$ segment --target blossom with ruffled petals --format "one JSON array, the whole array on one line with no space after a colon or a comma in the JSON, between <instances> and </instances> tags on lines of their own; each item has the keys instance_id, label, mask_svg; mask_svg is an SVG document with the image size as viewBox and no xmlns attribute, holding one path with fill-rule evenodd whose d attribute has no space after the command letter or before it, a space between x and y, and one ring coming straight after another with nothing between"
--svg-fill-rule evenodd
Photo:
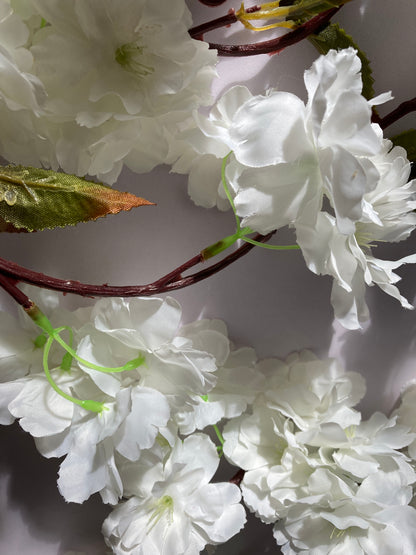
<instances>
[{"instance_id":1,"label":"blossom with ruffled petals","mask_svg":"<svg viewBox=\"0 0 416 555\"><path fill-rule=\"evenodd\" d=\"M277 543L282 546L282 554L289 555L298 553L322 555L352 553L356 555L390 555L394 553L412 553L416 544L416 509L408 505L412 496L411 487L403 483L399 472L377 472L365 478L359 486L347 477L342 477L325 468L318 468L309 478L309 497L291 506L286 517L274 526L274 535Z\"/></svg>"},{"instance_id":2,"label":"blossom with ruffled petals","mask_svg":"<svg viewBox=\"0 0 416 555\"><path fill-rule=\"evenodd\" d=\"M51 352L51 374L56 386L74 402L54 390L42 370L41 358L23 336L26 359L33 352L34 369L22 378L20 371L1 385L1 422L7 424L18 418L21 426L35 438L38 449L45 457L66 457L60 466L58 486L67 501L82 502L95 492L100 492L104 502L115 503L123 492L119 469L119 461L136 461L140 459L142 451L152 449L159 434L168 438L172 435L169 429L177 412L194 407L212 388L216 381L217 364L223 363L229 354L229 343L223 323L210 327L198 322L189 325L180 333L181 307L172 299L145 298L141 299L110 299L98 301L94 307L71 312L55 310L51 321L71 325L74 332L75 349L80 360L73 358L70 367L62 363L62 351L57 347L60 359ZM98 403L103 409L98 413L76 404L76 400ZM113 373L110 369L136 360L131 369ZM12 350L17 350L12 341L5 341L4 348L5 357ZM27 362L23 367L27 373Z\"/></svg>"},{"instance_id":3,"label":"blossom with ruffled petals","mask_svg":"<svg viewBox=\"0 0 416 555\"><path fill-rule=\"evenodd\" d=\"M73 2L57 3L53 0L31 0L27 17L37 14L46 24L34 31L27 54L34 57L33 72L43 85L47 94L43 116L31 121L34 133L32 149L32 157L38 156L38 162L71 173L96 175L110 183L116 181L124 162L135 171L144 172L149 171L158 164L169 162L171 140L193 109L210 102L210 84L215 74L216 52L209 49L205 42L192 39L187 32L191 25L191 14L183 0L175 0L154 3L148 0L127 0L121 9L116 0L88 0L81 3ZM7 152L9 159L18 163L23 155L16 139Z\"/></svg>"},{"instance_id":4,"label":"blossom with ruffled petals","mask_svg":"<svg viewBox=\"0 0 416 555\"><path fill-rule=\"evenodd\" d=\"M319 360L311 351L304 351L297 353L293 353L283 361L276 359L268 359L260 362L258 368L266 377L265 388L258 401L270 408L279 412L292 420L300 430L312 430L324 423L337 423L344 429L360 422L361 416L353 407L361 400L365 393L365 382L361 375L355 372L346 372L336 359Z\"/></svg>"},{"instance_id":5,"label":"blossom with ruffled petals","mask_svg":"<svg viewBox=\"0 0 416 555\"><path fill-rule=\"evenodd\" d=\"M313 224L321 208L324 194L329 198L337 217L337 224L342 233L349 233L363 210L363 195L376 187L379 174L370 158L381 151L381 140L376 126L371 125L371 105L389 99L389 94L370 102L361 97L362 82L360 73L361 63L353 48L338 51L333 50L319 58L305 74L305 84L308 91L308 101L306 105L294 94L273 90L264 95L252 96L243 87L236 87L227 92L209 117L195 116L199 129L206 137L204 142L199 139L196 131L188 131L194 149L199 155L205 146L207 153L219 157L232 150L233 156L229 162L237 167L229 170L227 174L234 196L234 203L243 225L263 234L298 221Z\"/></svg>"},{"instance_id":6,"label":"blossom with ruffled petals","mask_svg":"<svg viewBox=\"0 0 416 555\"><path fill-rule=\"evenodd\" d=\"M106 541L115 554L147 555L152 552L162 555L197 555L207 544L215 545L225 542L242 528L245 522L245 511L239 502L241 495L237 486L229 483L209 483L220 463L215 446L207 436L200 434L194 434L183 441L177 440L168 459L149 459L146 471L143 467L136 475L136 483L129 489L135 488L137 493L124 503L120 503L103 523L103 531Z\"/></svg>"},{"instance_id":7,"label":"blossom with ruffled petals","mask_svg":"<svg viewBox=\"0 0 416 555\"><path fill-rule=\"evenodd\" d=\"M391 142L386 140L383 143L383 152L372 159L380 174L380 178L375 189L363 196L364 207L361 217L355 222L353 232L349 234L342 234L339 230L336 218L327 212L320 212L314 225L297 225L296 229L298 241L308 266L314 273L331 275L334 279L331 299L337 319L348 329L358 329L369 317L368 309L365 301L365 292L366 286L376 285L399 301L404 308L413 309L412 305L402 296L395 285L401 278L393 271L404 264L416 262L415 254L393 261L376 258L371 251L379 241L400 241L408 237L416 225L416 180L409 181L410 167L404 149L397 147L391 148Z\"/></svg>"}]
</instances>

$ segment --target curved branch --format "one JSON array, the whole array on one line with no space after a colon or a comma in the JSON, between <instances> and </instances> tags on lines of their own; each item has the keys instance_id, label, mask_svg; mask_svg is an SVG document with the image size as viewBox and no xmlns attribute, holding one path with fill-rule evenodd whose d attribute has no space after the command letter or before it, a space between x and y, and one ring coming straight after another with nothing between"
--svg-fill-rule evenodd
<instances>
[{"instance_id":1,"label":"curved branch","mask_svg":"<svg viewBox=\"0 0 416 555\"><path fill-rule=\"evenodd\" d=\"M395 109L384 117L380 117L376 112L373 112L372 117L372 122L380 125L383 130L403 117L408 114L416 110L416 96L412 99L402 103Z\"/></svg>"},{"instance_id":2,"label":"curved branch","mask_svg":"<svg viewBox=\"0 0 416 555\"><path fill-rule=\"evenodd\" d=\"M92 297L96 296L105 297L118 296L122 297L149 296L183 288L196 283L218 272L249 252L254 246L245 242L243 245L216 263L189 276L182 277L182 272L204 261L200 253L165 276L149 284L143 285L112 286L106 284L100 285L88 284L72 280L64 280L30 270L10 261L0 258L0 279L0 285L21 304L23 304L10 291L10 286L20 281L44 288L62 292ZM265 236L258 234L254 239L261 242L268 241L275 232L274 231Z\"/></svg>"},{"instance_id":3,"label":"curved branch","mask_svg":"<svg viewBox=\"0 0 416 555\"><path fill-rule=\"evenodd\" d=\"M253 44L235 45L224 45L213 43L208 43L210 49L217 49L219 56L249 56L261 54L268 54L277 53L285 48L302 40L312 34L318 33L323 27L327 25L332 17L336 14L340 7L336 7L328 10L314 17L293 30L278 38ZM193 38L201 37L201 33Z\"/></svg>"}]
</instances>

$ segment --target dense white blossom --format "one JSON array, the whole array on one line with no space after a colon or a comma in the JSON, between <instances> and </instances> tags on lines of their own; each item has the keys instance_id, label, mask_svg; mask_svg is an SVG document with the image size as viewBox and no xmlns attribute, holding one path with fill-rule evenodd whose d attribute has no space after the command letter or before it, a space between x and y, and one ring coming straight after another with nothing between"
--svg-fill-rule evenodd
<instances>
[{"instance_id":1,"label":"dense white blossom","mask_svg":"<svg viewBox=\"0 0 416 555\"><path fill-rule=\"evenodd\" d=\"M219 463L219 459L214 445L206 435L194 434L183 441L177 440L170 455L167 459L153 457L144 460L141 467L129 489L137 492L128 501L119 504L104 522L103 531L106 541L116 554L146 555L153 553L164 555L176 554L181 555L197 555L207 544L215 545L225 542L242 528L245 522L245 511L239 502L241 495L237 486L229 483L210 483Z\"/></svg>"},{"instance_id":2,"label":"dense white blossom","mask_svg":"<svg viewBox=\"0 0 416 555\"><path fill-rule=\"evenodd\" d=\"M325 468L318 468L309 478L309 497L291 506L286 517L275 525L274 535L284 555L289 555L299 553L319 555L352 553L356 555L390 555L394 553L412 553L416 544L416 509L408 505L412 496L411 487L404 483L398 471L373 473L358 484L346 477L342 477Z\"/></svg>"},{"instance_id":3,"label":"dense white blossom","mask_svg":"<svg viewBox=\"0 0 416 555\"><path fill-rule=\"evenodd\" d=\"M229 341L225 334L225 327L215 335L215 341L208 342L198 337L199 321L188 325L183 336L180 329L181 311L179 303L173 299L141 298L143 299L103 299L97 302L93 309L90 323L81 329L83 337L80 342L78 352L82 358L99 365L113 367L122 365L125 361L134 359L139 356L144 356L145 361L138 369L122 374L107 374L91 370L81 365L102 391L113 396L122 385L137 381L140 385L156 389L166 396L173 414L197 403L201 395L206 395L216 383L217 356L221 364L229 348ZM196 327L192 339L188 338L192 326ZM195 347L199 339L200 346ZM204 328L200 332L204 336Z\"/></svg>"},{"instance_id":4,"label":"dense white blossom","mask_svg":"<svg viewBox=\"0 0 416 555\"><path fill-rule=\"evenodd\" d=\"M293 353L284 361L272 358L260 362L258 368L266 377L265 387L259 402L281 413L292 420L300 430L312 430L324 423L337 423L343 428L358 424L360 420L360 413L353 408L365 394L365 381L361 375L355 372L346 372L338 361L334 359L320 360L310 351L305 350L299 353Z\"/></svg>"},{"instance_id":5,"label":"dense white blossom","mask_svg":"<svg viewBox=\"0 0 416 555\"><path fill-rule=\"evenodd\" d=\"M109 182L115 182L124 162L136 171L144 172L170 160L171 140L193 109L210 102L210 83L215 74L216 53L203 42L192 39L187 32L191 24L191 16L184 0L173 0L154 3L148 0L127 0L121 10L118 2L114 0L57 3L53 0L31 0L27 8L17 7L31 22L36 15L45 23L32 31L31 40L24 52L33 62L34 79L29 84L43 86L47 94L41 118L34 118L35 106L23 117L22 124L32 131L31 157L40 163L72 173L96 175ZM26 161L27 156L18 141L21 113L15 121L9 113L11 129L3 155L16 162ZM8 86L16 90L16 102L23 93L8 78ZM25 79L25 73L19 73L18 78ZM23 43L30 36L27 30Z\"/></svg>"},{"instance_id":6,"label":"dense white blossom","mask_svg":"<svg viewBox=\"0 0 416 555\"><path fill-rule=\"evenodd\" d=\"M231 463L246 471L241 486L245 503L265 523L274 522L285 515L288 508L299 498L306 494L305 486L314 466L313 461L309 459L307 448L296 440L294 424L279 413L264 407L255 407L253 414L242 416L229 422L224 429L224 454Z\"/></svg>"},{"instance_id":7,"label":"dense white blossom","mask_svg":"<svg viewBox=\"0 0 416 555\"><path fill-rule=\"evenodd\" d=\"M181 334L191 339L193 344L203 350L214 353L218 367L216 374L217 381L213 388L205 395L197 398L195 404L186 406L177 413L176 417L181 433L186 434L192 433L196 429L202 430L209 425L217 424L221 419L228 419L237 417L245 411L248 404L252 403L255 397L262 389L264 379L254 366L257 360L254 350L250 348L242 348L231 352L229 345L224 343L224 338L227 333L224 323L218 320L202 320L181 329Z\"/></svg>"},{"instance_id":8,"label":"dense white blossom","mask_svg":"<svg viewBox=\"0 0 416 555\"><path fill-rule=\"evenodd\" d=\"M366 286L375 284L401 302L403 307L412 308L408 301L401 296L395 284L400 278L393 271L403 264L416 261L414 255L395 261L383 260L372 256L371 249L378 241L399 241L405 239L415 228L416 181L408 182L410 166L403 148L393 147L388 140L384 140L381 128L371 122L372 105L383 103L392 97L387 93L368 101L362 96L361 62L353 48L337 51L333 50L317 59L304 76L308 97L307 104L291 93L272 90L263 95L253 96L244 86L235 86L225 93L207 116L196 113L194 127L183 133L185 147L173 168L179 172L189 172L189 192L195 203L206 207L227 205L220 175L221 159L232 151L226 169L226 175L238 216L242 219L242 225L264 234L289 224L295 228L298 242L309 268L317 274L328 274L334 277L332 300L336 318L347 328L355 329L368 319L368 310L364 299Z\"/></svg>"},{"instance_id":9,"label":"dense white blossom","mask_svg":"<svg viewBox=\"0 0 416 555\"><path fill-rule=\"evenodd\" d=\"M372 250L379 242L404 240L412 232L416 224L416 180L409 181L410 165L406 157L406 152L400 147L391 148L391 143L385 139L383 143L383 153L372 159L380 174L380 178L375 189L363 197L364 206L362 215L355 223L353 233L343 234L338 230L336 218L327 212L320 212L314 225L297 225L297 240L302 249L307 265L314 273L331 275L334 279L331 301L334 307L335 315L346 328L357 329L369 316L365 298L365 286L378 285L383 291L397 299L405 308L412 309L412 305L402 296L395 284L402 278L393 272L403 264L416 262L416 255L412 254L396 261L385 260L374 257Z\"/></svg>"},{"instance_id":10,"label":"dense white blossom","mask_svg":"<svg viewBox=\"0 0 416 555\"><path fill-rule=\"evenodd\" d=\"M339 426L342 431L359 423L361 418L359 413L351 407L359 401L364 392L364 382L358 374L344 371L334 360L320 361L309 350L293 354L284 362L277 359L269 359L258 363L258 369L266 376L262 391L254 401L252 414L246 414L229 422L224 429L224 453L229 461L246 471L241 485L245 503L265 522L273 522L284 517L289 507L299 499L308 496L308 478L317 466L330 464L319 456L313 438L318 435L322 426ZM325 441L318 445L325 447Z\"/></svg>"},{"instance_id":11,"label":"dense white blossom","mask_svg":"<svg viewBox=\"0 0 416 555\"><path fill-rule=\"evenodd\" d=\"M236 169L227 173L235 196L234 200L238 215L243 218L242 224L262 233L290 224L301 222L313 224L322 205L323 195L328 196L337 216L337 224L343 233L351 232L355 220L361 216L363 195L375 188L379 175L370 158L380 152L381 142L377 127L371 124L371 104L362 97L361 63L353 48L338 51L332 50L325 56L321 56L305 74L305 84L309 95L306 106L301 99L290 93L272 90L265 95L252 96L244 87L236 87L227 92L209 117L197 116L197 123L206 140L198 140L198 131L188 133L196 153L223 157L232 149ZM384 95L378 102L387 100L390 95ZM202 203L204 193L200 193L198 203Z\"/></svg>"},{"instance_id":12,"label":"dense white blossom","mask_svg":"<svg viewBox=\"0 0 416 555\"><path fill-rule=\"evenodd\" d=\"M75 399L103 404L103 409L99 413L89 411L54 390L42 370L41 357L25 333L17 333L10 339L6 336L2 353L7 357L16 352L15 370L10 368L1 389L1 422L7 424L18 418L21 426L35 438L38 449L45 457L66 457L60 467L58 484L61 492L68 501L82 502L94 492L100 492L104 502L116 503L123 492L117 459L135 461L139 459L142 451L152 448L159 433L169 436L170 419L180 410L191 410L212 388L216 381L217 359L221 365L229 355L229 342L225 326L220 323L211 326L198 322L186 326L183 337L180 333L181 308L173 299L146 298L129 300L111 299L98 301L93 308L81 309L72 313L56 309L52 319L57 325L70 324L73 328L77 354L82 360L73 359L70 368L62 364L62 351L50 358L52 378L61 391ZM128 361L136 361L131 369L115 373L99 369L121 367ZM33 369L27 374L31 355ZM88 364L95 364L98 369L92 369ZM241 411L247 405L243 401ZM9 325L8 317L4 324Z\"/></svg>"}]
</instances>

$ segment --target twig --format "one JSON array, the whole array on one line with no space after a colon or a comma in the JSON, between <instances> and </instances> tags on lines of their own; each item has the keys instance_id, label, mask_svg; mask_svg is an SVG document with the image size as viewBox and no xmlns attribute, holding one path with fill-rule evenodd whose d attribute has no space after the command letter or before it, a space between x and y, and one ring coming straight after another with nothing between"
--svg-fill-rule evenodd
<instances>
[{"instance_id":1,"label":"twig","mask_svg":"<svg viewBox=\"0 0 416 555\"><path fill-rule=\"evenodd\" d=\"M21 304L14 294L16 288L15 283L20 281L48 289L85 296L95 297L93 296L106 297L119 296L123 297L148 296L183 288L201 281L223 269L249 252L254 246L247 242L218 262L187 277L182 277L181 273L203 261L201 254L197 255L165 276L149 284L143 285L112 286L107 284L97 285L82 283L78 281L61 279L30 270L10 261L0 258L0 285ZM265 236L258 234L254 239L260 242L266 242L276 232L272 232Z\"/></svg>"},{"instance_id":2,"label":"twig","mask_svg":"<svg viewBox=\"0 0 416 555\"><path fill-rule=\"evenodd\" d=\"M224 45L213 43L208 43L210 49L217 49L219 56L249 56L268 53L277 53L285 48L302 40L312 34L320 32L321 28L328 24L331 18L336 14L340 7L336 7L328 10L316 16L304 23L294 30L280 37L266 41L252 44L236 45ZM190 30L191 36L197 39L201 37L201 25Z\"/></svg>"},{"instance_id":3,"label":"twig","mask_svg":"<svg viewBox=\"0 0 416 555\"><path fill-rule=\"evenodd\" d=\"M416 96L412 99L402 103L394 110L385 116L381 118L377 113L373 112L372 119L373 123L378 123L383 130L401 118L410 113L416 110Z\"/></svg>"}]
</instances>

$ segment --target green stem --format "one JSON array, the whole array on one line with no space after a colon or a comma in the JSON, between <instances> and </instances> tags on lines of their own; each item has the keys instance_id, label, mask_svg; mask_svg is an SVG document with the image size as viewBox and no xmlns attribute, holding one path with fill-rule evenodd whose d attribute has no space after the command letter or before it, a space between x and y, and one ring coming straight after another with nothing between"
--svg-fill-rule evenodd
<instances>
[{"instance_id":1,"label":"green stem","mask_svg":"<svg viewBox=\"0 0 416 555\"><path fill-rule=\"evenodd\" d=\"M246 242L247 242L256 246L260 246L267 249L274 250L298 250L300 249L299 245L296 244L292 245L274 245L264 244L244 236L240 238Z\"/></svg>"},{"instance_id":2,"label":"green stem","mask_svg":"<svg viewBox=\"0 0 416 555\"><path fill-rule=\"evenodd\" d=\"M237 214L233 198L228 188L225 172L229 156L232 154L232 150L223 158L221 170L221 178L225 193L233 211L235 216L237 233L240 231L241 227L239 216Z\"/></svg>"},{"instance_id":3,"label":"green stem","mask_svg":"<svg viewBox=\"0 0 416 555\"><path fill-rule=\"evenodd\" d=\"M221 446L223 446L225 442L221 433L217 425L213 425L214 430L221 444Z\"/></svg>"},{"instance_id":4,"label":"green stem","mask_svg":"<svg viewBox=\"0 0 416 555\"><path fill-rule=\"evenodd\" d=\"M221 177L224 190L235 216L236 224L236 233L224 239L202 251L204 255L206 251L211 256L213 256L232 245L236 240L240 239L253 245L262 247L271 250L299 250L300 248L297 244L293 245L284 245L282 246L265 244L247 237L248 234L254 233L254 231L248 227L241 228L240 218L239 217L231 194L229 190L225 173L226 169L226 165L229 157L232 153L232 151L223 158L221 170Z\"/></svg>"},{"instance_id":5,"label":"green stem","mask_svg":"<svg viewBox=\"0 0 416 555\"><path fill-rule=\"evenodd\" d=\"M56 383L53 379L50 372L48 364L49 353L53 342L55 337L50 336L46 342L43 354L43 366L45 375L49 383L56 393L65 399L85 409L93 412L100 413L104 410L108 410L103 403L91 400L81 400L71 396L64 392Z\"/></svg>"},{"instance_id":6,"label":"green stem","mask_svg":"<svg viewBox=\"0 0 416 555\"><path fill-rule=\"evenodd\" d=\"M59 332L65 328L57 328L54 332L53 338L74 358L79 362L85 366L92 369L105 373L117 373L132 370L143 364L145 361L145 357L142 355L140 355L136 358L128 362L124 365L120 367L110 367L100 366L90 362L78 356L76 352L60 337Z\"/></svg>"}]
</instances>

